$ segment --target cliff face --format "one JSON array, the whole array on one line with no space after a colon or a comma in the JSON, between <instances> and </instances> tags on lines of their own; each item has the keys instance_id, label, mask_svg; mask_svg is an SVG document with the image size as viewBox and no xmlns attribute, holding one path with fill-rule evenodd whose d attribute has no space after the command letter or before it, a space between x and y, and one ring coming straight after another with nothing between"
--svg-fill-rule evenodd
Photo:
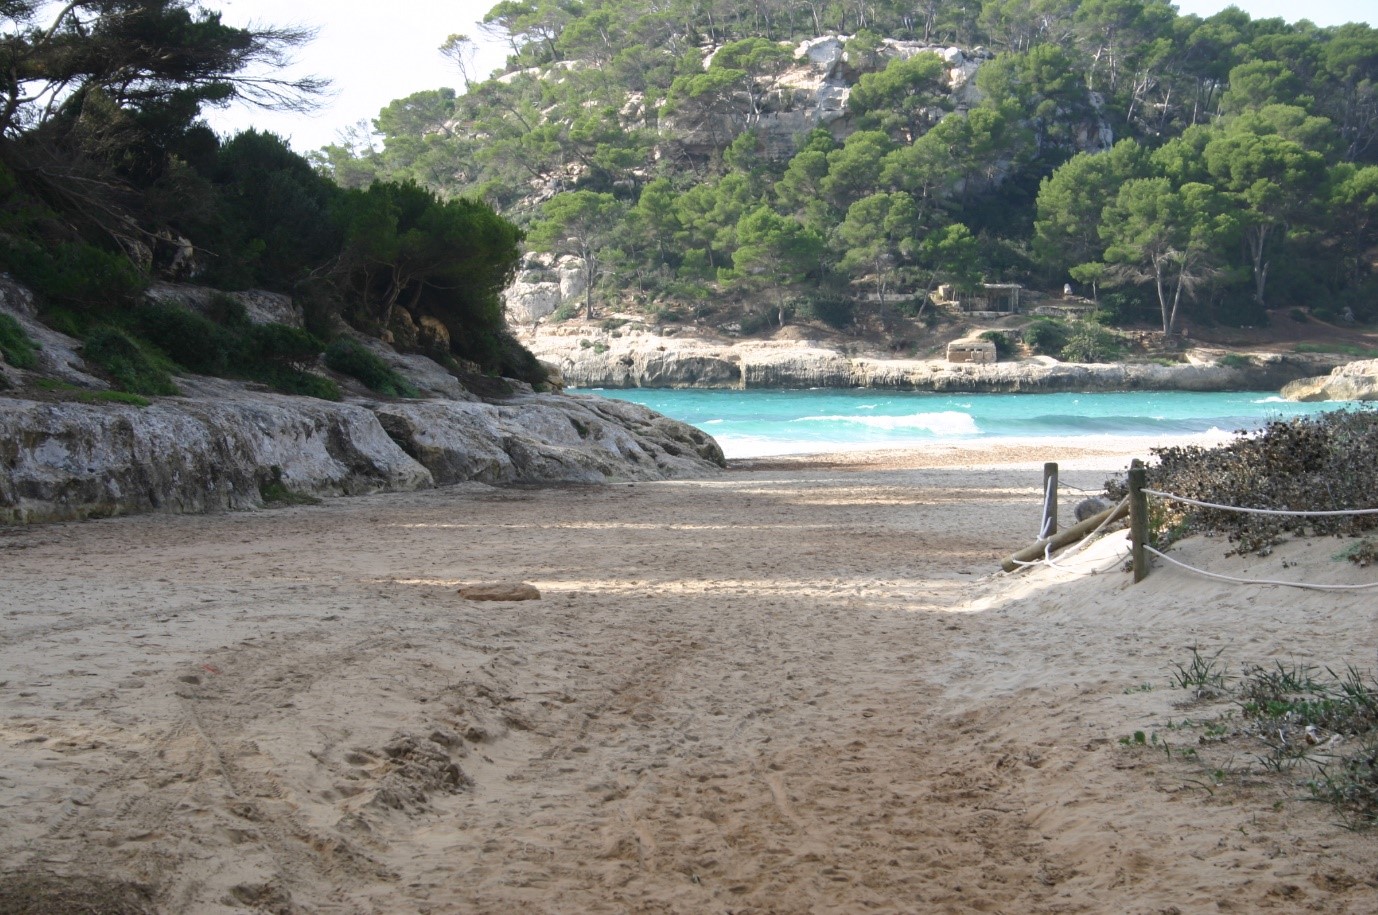
<instances>
[{"instance_id":1,"label":"cliff face","mask_svg":"<svg viewBox=\"0 0 1378 915\"><path fill-rule=\"evenodd\" d=\"M870 387L883 389L976 392L1037 392L1109 390L1276 390L1288 382L1332 368L1337 357L1294 354L1258 354L1226 365L1207 353L1196 354L1186 363L1167 365L1152 363L1078 364L1045 358L988 364L954 364L939 360L897 359L849 355L815 342L716 342L630 331L617 338L602 332L592 344L589 337L548 333L529 335L523 341L542 359L558 367L568 385L597 388L667 387L742 388Z\"/></svg>"},{"instance_id":2,"label":"cliff face","mask_svg":"<svg viewBox=\"0 0 1378 915\"><path fill-rule=\"evenodd\" d=\"M519 384L510 396L483 400L464 389L455 378L424 357L399 355L375 343L374 348L430 395L426 399L386 401L359 395L341 403L269 393L247 383L190 376L176 378L184 396L159 398L149 406L84 401L107 385L82 365L77 342L36 322L28 299L9 285L0 290L0 310L15 317L41 347L39 365L31 372L0 364L0 523L63 520L153 511L192 512L256 508L264 505L265 493L325 496L416 489L469 481L496 484L647 480L707 474L726 464L719 446L705 433L632 404L565 394L537 394ZM42 379L61 379L67 387L57 394L35 383ZM286 314L265 299L264 306L277 321Z\"/></svg>"},{"instance_id":3,"label":"cliff face","mask_svg":"<svg viewBox=\"0 0 1378 915\"><path fill-rule=\"evenodd\" d=\"M733 105L724 106L718 94L678 101L674 111L656 118L635 92L628 100L621 128L650 130L656 135L655 162L709 162L744 131L753 131L761 156L782 164L798 152L800 139L821 127L841 142L854 132L856 118L849 104L854 89L864 75L881 71L891 62L931 53L942 59L941 103L930 111L934 124L944 116L958 116L981 103L982 95L976 84L977 72L995 56L985 48L962 48L886 38L864 57L846 51L848 36L826 35L801 42L793 48L792 63L782 71L754 79L752 102L740 87L732 92ZM505 293L506 312L513 325L528 326L555 312L562 305L580 302L585 290L582 259L530 253ZM1077 150L1102 151L1111 148L1115 138L1098 96L1093 95L1089 114L1062 112ZM561 170L557 178L534 182L531 203L547 199L569 183L570 173ZM979 183L997 187L1008 179L1011 161L994 162ZM558 80L559 70L543 74L539 69L520 73ZM705 55L702 66L709 69L715 51ZM448 126L461 132L469 127L456 121ZM572 173L582 173L584 165L571 163ZM514 72L502 78L507 81L520 75Z\"/></svg>"}]
</instances>

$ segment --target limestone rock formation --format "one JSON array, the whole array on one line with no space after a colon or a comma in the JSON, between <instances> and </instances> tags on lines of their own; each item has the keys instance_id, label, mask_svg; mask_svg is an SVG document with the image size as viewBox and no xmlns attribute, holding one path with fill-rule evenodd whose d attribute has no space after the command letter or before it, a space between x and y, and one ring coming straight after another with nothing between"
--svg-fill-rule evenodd
<instances>
[{"instance_id":1,"label":"limestone rock formation","mask_svg":"<svg viewBox=\"0 0 1378 915\"><path fill-rule=\"evenodd\" d=\"M315 495L414 489L433 485L431 473L400 450L365 407L248 391L234 383L180 378L180 387L197 395L163 399L147 407L0 398L0 521L33 521L95 517L150 511L193 512L251 508L262 504L261 488L276 481L292 492Z\"/></svg>"},{"instance_id":2,"label":"limestone rock formation","mask_svg":"<svg viewBox=\"0 0 1378 915\"><path fill-rule=\"evenodd\" d=\"M526 394L496 404L435 401L403 401L371 405L382 426L399 446L429 470L437 484L472 481L494 484L553 481L600 483L610 479L645 480L692 475L726 464L721 450L710 437L687 425L662 417L639 405L587 396Z\"/></svg>"},{"instance_id":3,"label":"limestone rock formation","mask_svg":"<svg viewBox=\"0 0 1378 915\"><path fill-rule=\"evenodd\" d=\"M356 396L344 404L270 393L248 383L194 376L177 377L183 396L158 398L149 406L88 402L67 392L44 393L29 382L55 376L75 389L107 389L108 384L85 370L75 341L35 321L31 301L15 284L0 281L0 310L14 317L40 346L40 366L30 371L0 365L9 388L0 399L0 523L75 519L151 511L198 512L259 507L267 494L338 495L414 489L469 481L493 484L646 480L706 474L726 465L721 450L708 434L634 404L586 396L536 393L517 383L512 395L482 400L439 365L419 355L400 354L374 340L364 343L429 396L424 399L382 402L375 396ZM268 312L274 320L292 317L279 307ZM166 293L185 304L184 289Z\"/></svg>"},{"instance_id":4,"label":"limestone rock formation","mask_svg":"<svg viewBox=\"0 0 1378 915\"><path fill-rule=\"evenodd\" d=\"M1205 354L1183 364L1131 363L1095 364L1064 363L1047 357L989 364L954 364L943 360L897 359L846 354L816 341L721 341L661 335L650 328L634 329L628 324L614 333L599 331L583 335L556 327L526 335L522 341L542 360L558 366L567 385L594 388L670 387L675 388L859 387L950 392L1041 392L1098 390L1268 390L1335 364L1328 357L1302 354L1259 354L1231 365Z\"/></svg>"},{"instance_id":5,"label":"limestone rock formation","mask_svg":"<svg viewBox=\"0 0 1378 915\"><path fill-rule=\"evenodd\" d=\"M263 488L276 483L293 493L316 496L407 490L468 481L496 484L644 480L701 475L725 465L721 450L709 436L637 405L584 396L527 393L496 403L432 400L338 403L254 391L236 382L180 377L179 384L189 396L160 399L149 407L41 401L0 396L0 521L60 520L151 511L192 512L254 508L263 504Z\"/></svg>"},{"instance_id":6,"label":"limestone rock formation","mask_svg":"<svg viewBox=\"0 0 1378 915\"><path fill-rule=\"evenodd\" d=\"M1329 375L1299 379L1284 386L1281 391L1281 396L1288 400L1302 402L1333 401L1378 401L1378 360L1363 360L1351 362L1334 368Z\"/></svg>"},{"instance_id":7,"label":"limestone rock formation","mask_svg":"<svg viewBox=\"0 0 1378 915\"><path fill-rule=\"evenodd\" d=\"M563 303L580 301L586 290L582 259L567 256L557 258L548 254L532 253L524 257L514 280L505 292L505 303L509 322L519 326L529 325L555 312Z\"/></svg>"}]
</instances>

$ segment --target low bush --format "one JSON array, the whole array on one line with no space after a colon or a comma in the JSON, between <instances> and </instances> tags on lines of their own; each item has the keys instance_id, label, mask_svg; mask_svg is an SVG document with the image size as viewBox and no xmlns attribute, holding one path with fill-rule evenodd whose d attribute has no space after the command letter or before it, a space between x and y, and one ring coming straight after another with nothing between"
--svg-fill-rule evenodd
<instances>
[{"instance_id":1,"label":"low bush","mask_svg":"<svg viewBox=\"0 0 1378 915\"><path fill-rule=\"evenodd\" d=\"M37 345L28 336L18 321L8 314L0 314L0 352L6 362L15 367L23 369L33 368L37 363Z\"/></svg>"},{"instance_id":2,"label":"low bush","mask_svg":"<svg viewBox=\"0 0 1378 915\"><path fill-rule=\"evenodd\" d=\"M342 400L342 393L339 387L333 380L307 371L280 366L260 369L253 378L281 393L295 395L313 397L318 399L337 402Z\"/></svg>"},{"instance_id":3,"label":"low bush","mask_svg":"<svg viewBox=\"0 0 1378 915\"><path fill-rule=\"evenodd\" d=\"M324 363L333 370L355 378L371 390L390 396L408 398L420 397L418 389L389 366L378 356L354 339L341 336L325 348Z\"/></svg>"},{"instance_id":4,"label":"low bush","mask_svg":"<svg viewBox=\"0 0 1378 915\"><path fill-rule=\"evenodd\" d=\"M69 307L91 312L108 313L128 306L145 287L146 281L127 257L81 242L64 242L46 246L31 240L5 239L0 258L19 281L34 292L45 307Z\"/></svg>"},{"instance_id":5,"label":"low bush","mask_svg":"<svg viewBox=\"0 0 1378 915\"><path fill-rule=\"evenodd\" d=\"M851 299L843 296L810 296L797 299L792 303L797 316L804 319L816 320L836 329L844 329L853 323L855 316L855 307Z\"/></svg>"},{"instance_id":6,"label":"low bush","mask_svg":"<svg viewBox=\"0 0 1378 915\"><path fill-rule=\"evenodd\" d=\"M1007 359L1015 354L1015 346L1009 335L1000 331L989 330L980 334L980 338L995 344L997 359Z\"/></svg>"},{"instance_id":7,"label":"low bush","mask_svg":"<svg viewBox=\"0 0 1378 915\"><path fill-rule=\"evenodd\" d=\"M324 347L319 339L304 329L276 323L253 326L248 332L246 342L252 349L257 363L300 371L304 371L315 365Z\"/></svg>"},{"instance_id":8,"label":"low bush","mask_svg":"<svg viewBox=\"0 0 1378 915\"><path fill-rule=\"evenodd\" d=\"M1036 355L1060 356L1072 333L1066 323L1057 319L1039 317L1023 330L1023 339Z\"/></svg>"},{"instance_id":9,"label":"low bush","mask_svg":"<svg viewBox=\"0 0 1378 915\"><path fill-rule=\"evenodd\" d=\"M552 322L561 323L577 317L581 309L581 304L571 301L567 301L558 306L550 316Z\"/></svg>"},{"instance_id":10,"label":"low bush","mask_svg":"<svg viewBox=\"0 0 1378 915\"><path fill-rule=\"evenodd\" d=\"M188 371L210 375L222 375L231 369L241 348L240 336L202 315L181 306L150 303L141 306L133 312L132 327L141 338L154 344L180 366Z\"/></svg>"},{"instance_id":11,"label":"low bush","mask_svg":"<svg viewBox=\"0 0 1378 915\"><path fill-rule=\"evenodd\" d=\"M1099 363L1115 361L1122 354L1123 346L1118 336L1091 322L1077 322L1071 329L1066 342L1060 351L1061 358L1066 361L1084 363Z\"/></svg>"},{"instance_id":12,"label":"low bush","mask_svg":"<svg viewBox=\"0 0 1378 915\"><path fill-rule=\"evenodd\" d=\"M1213 504L1292 511L1325 511L1378 507L1378 476L1353 470L1378 466L1378 411L1362 409L1338 411L1270 423L1260 432L1218 448L1179 446L1151 449L1157 460L1148 466L1146 474L1149 488ZM1154 500L1151 504L1152 535L1161 546L1192 533L1225 534L1238 553L1264 551L1291 534L1359 536L1378 527L1378 514L1314 517L1250 514L1200 507L1169 500ZM1111 497L1118 499L1127 493L1127 486L1121 478L1107 483Z\"/></svg>"},{"instance_id":13,"label":"low bush","mask_svg":"<svg viewBox=\"0 0 1378 915\"><path fill-rule=\"evenodd\" d=\"M1347 827L1361 829L1378 825L1378 681L1350 665L1340 672L1303 663L1274 661L1266 665L1245 664L1237 677L1227 676L1219 651L1207 655L1193 646L1190 662L1177 665L1172 685L1193 691L1195 703L1229 699L1236 708L1218 715L1167 725L1172 730L1200 731L1192 746L1176 749L1180 759L1197 761L1218 787L1232 774L1251 776L1303 771L1308 775L1304 783L1313 798L1333 806ZM1149 740L1136 731L1134 738L1120 740L1126 747L1157 746L1173 756L1173 747L1155 732ZM1236 769L1240 746L1252 749L1253 764L1241 771Z\"/></svg>"},{"instance_id":14,"label":"low bush","mask_svg":"<svg viewBox=\"0 0 1378 915\"><path fill-rule=\"evenodd\" d=\"M83 352L84 358L104 371L120 390L134 394L157 395L175 395L179 393L166 366L137 341L123 330L109 325L98 325L90 331L84 343Z\"/></svg>"}]
</instances>

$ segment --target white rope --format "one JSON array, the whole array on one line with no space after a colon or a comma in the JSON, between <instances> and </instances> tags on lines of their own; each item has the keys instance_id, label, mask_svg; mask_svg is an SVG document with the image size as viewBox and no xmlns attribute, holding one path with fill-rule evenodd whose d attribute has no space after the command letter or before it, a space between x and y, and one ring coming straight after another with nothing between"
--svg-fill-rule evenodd
<instances>
[{"instance_id":1,"label":"white rope","mask_svg":"<svg viewBox=\"0 0 1378 915\"><path fill-rule=\"evenodd\" d=\"M1115 518L1115 511L1127 503L1129 497L1125 497L1106 517L1098 526L1065 552L1062 557L1063 560L1073 557L1089 546L1097 535L1101 533ZM1044 559L1028 561L1013 560L1014 564L1023 567L1045 564L1050 567L1080 575L1093 575L1114 569L1113 565L1103 569L1084 571L1060 565L1052 560L1052 543L1047 543L1045 546ZM1114 560L1117 565L1131 554L1127 552Z\"/></svg>"},{"instance_id":2,"label":"white rope","mask_svg":"<svg viewBox=\"0 0 1378 915\"><path fill-rule=\"evenodd\" d=\"M1146 544L1143 548L1148 552L1188 571L1213 579L1232 583L1285 586L1311 590L1336 591L1364 590L1378 587L1378 582L1352 585L1333 585L1304 583L1274 580L1246 579L1215 573L1200 569L1177 560Z\"/></svg>"},{"instance_id":3,"label":"white rope","mask_svg":"<svg viewBox=\"0 0 1378 915\"><path fill-rule=\"evenodd\" d=\"M1296 511L1238 507L1206 502L1178 495L1144 488L1143 493L1182 502L1200 507L1253 514L1310 517L1321 517L1378 514L1378 508L1318 511Z\"/></svg>"}]
</instances>

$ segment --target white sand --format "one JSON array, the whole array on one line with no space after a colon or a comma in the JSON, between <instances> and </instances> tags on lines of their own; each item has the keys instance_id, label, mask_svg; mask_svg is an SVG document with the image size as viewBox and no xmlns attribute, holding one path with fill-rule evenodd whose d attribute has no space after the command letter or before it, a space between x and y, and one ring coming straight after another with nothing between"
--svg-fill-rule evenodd
<instances>
[{"instance_id":1,"label":"white sand","mask_svg":"<svg viewBox=\"0 0 1378 915\"><path fill-rule=\"evenodd\" d=\"M1375 667L1374 596L1212 583L1166 568L1131 586L1112 538L1077 561L1097 576L1045 569L1003 576L998 560L1031 540L1038 522L1041 463L1060 460L1066 484L1094 491L1131 453L1003 447L757 462L706 481L497 491L479 486L332 501L323 506L205 517L144 517L0 531L0 872L98 876L151 886L159 911L459 912L1135 912L1378 911L1378 839L1347 831L1292 778L1209 777L1204 763L1119 744L1137 729L1190 743L1167 725L1208 714L1167 682L1190 645L1224 649L1231 666L1276 658ZM1225 558L1221 540L1185 542L1177 554L1230 573L1339 582L1373 581L1374 571L1331 559L1341 541L1288 544L1266 559ZM520 604L463 601L459 585L501 579L533 582L544 598ZM1231 773L1249 769L1255 747L1239 741Z\"/></svg>"}]
</instances>

